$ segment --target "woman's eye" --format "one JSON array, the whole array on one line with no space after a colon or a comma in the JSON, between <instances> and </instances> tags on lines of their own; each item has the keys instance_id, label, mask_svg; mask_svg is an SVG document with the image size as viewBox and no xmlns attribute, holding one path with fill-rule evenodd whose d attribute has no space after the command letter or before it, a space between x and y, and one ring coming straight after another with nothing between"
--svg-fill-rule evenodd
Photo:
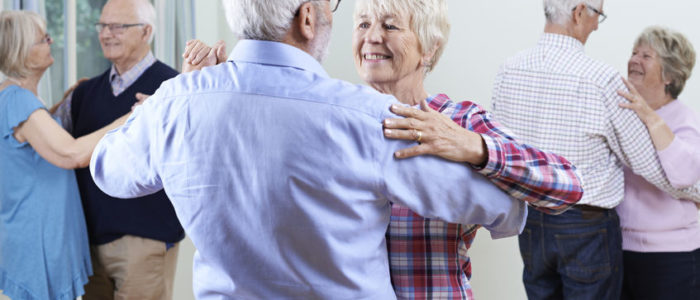
<instances>
[{"instance_id":1,"label":"woman's eye","mask_svg":"<svg viewBox=\"0 0 700 300\"><path fill-rule=\"evenodd\" d=\"M360 23L358 27L362 29L366 29L369 28L370 24L369 26L369 23L365 22L361 23Z\"/></svg>"},{"instance_id":2,"label":"woman's eye","mask_svg":"<svg viewBox=\"0 0 700 300\"><path fill-rule=\"evenodd\" d=\"M396 30L399 28L395 26L390 24L386 24L384 25L385 29L390 30Z\"/></svg>"}]
</instances>

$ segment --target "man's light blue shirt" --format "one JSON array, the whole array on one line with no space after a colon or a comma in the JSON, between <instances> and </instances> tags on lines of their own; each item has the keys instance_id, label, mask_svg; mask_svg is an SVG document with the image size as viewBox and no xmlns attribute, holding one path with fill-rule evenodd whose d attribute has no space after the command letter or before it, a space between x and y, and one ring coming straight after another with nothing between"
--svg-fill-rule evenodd
<instances>
[{"instance_id":1,"label":"man's light blue shirt","mask_svg":"<svg viewBox=\"0 0 700 300\"><path fill-rule=\"evenodd\" d=\"M372 89L329 78L319 63L306 53L292 46L274 42L243 40L237 44L227 63L177 77L167 82L119 128L106 135L95 148L90 167L95 181L106 193L116 197L131 198L165 189L183 226L195 245L194 288L198 299L395 299L390 280L385 236L390 214L390 202L400 203L427 217L439 217L449 222L485 225L495 238L518 234L524 223L526 212L524 203L512 199L467 165L428 156L402 160L393 158L394 151L411 146L409 142L384 139L381 120L393 116L387 108L398 101Z\"/></svg>"}]
</instances>

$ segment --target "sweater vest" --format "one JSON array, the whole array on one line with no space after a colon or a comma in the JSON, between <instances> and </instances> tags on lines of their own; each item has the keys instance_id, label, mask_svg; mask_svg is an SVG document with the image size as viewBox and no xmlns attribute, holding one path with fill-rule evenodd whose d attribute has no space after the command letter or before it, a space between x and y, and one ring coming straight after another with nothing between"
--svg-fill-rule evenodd
<instances>
[{"instance_id":1,"label":"sweater vest","mask_svg":"<svg viewBox=\"0 0 700 300\"><path fill-rule=\"evenodd\" d=\"M163 190L151 195L132 199L118 199L104 193L95 184L88 168L82 168L75 171L81 197L91 244L99 245L108 243L126 235L130 235L172 243L178 242L184 238L184 231L177 218L173 206ZM109 78L110 70L79 85L73 93L71 111L73 126L73 134L76 138L93 132L109 124L129 112L137 100L134 95L138 92L152 95L163 82L178 75L176 71L157 60L130 86L118 96L114 96Z\"/></svg>"}]
</instances>

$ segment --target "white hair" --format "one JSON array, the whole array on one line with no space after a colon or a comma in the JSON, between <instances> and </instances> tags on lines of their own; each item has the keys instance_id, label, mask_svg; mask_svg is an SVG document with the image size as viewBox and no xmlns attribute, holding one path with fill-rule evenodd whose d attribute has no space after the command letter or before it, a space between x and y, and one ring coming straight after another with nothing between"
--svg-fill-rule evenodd
<instances>
[{"instance_id":1,"label":"white hair","mask_svg":"<svg viewBox=\"0 0 700 300\"><path fill-rule=\"evenodd\" d=\"M601 7L603 0L543 0L545 16L546 16L547 22L562 25L566 25L571 19L572 14L572 10L579 4L584 4L589 5L597 9ZM588 13L592 15L596 13L587 9Z\"/></svg>"},{"instance_id":2,"label":"white hair","mask_svg":"<svg viewBox=\"0 0 700 300\"><path fill-rule=\"evenodd\" d=\"M225 9L227 20L232 31L239 39L246 39L276 41L282 41L289 29L296 13L299 7L309 0L221 0Z\"/></svg>"},{"instance_id":3,"label":"white hair","mask_svg":"<svg viewBox=\"0 0 700 300\"><path fill-rule=\"evenodd\" d=\"M436 44L438 46L432 59L425 67L426 74L432 70L439 60L444 50L448 40L450 31L450 24L448 19L447 6L446 0L359 0L356 4L354 15L354 21L358 24L360 15L365 14L376 17L389 14L395 14L408 17L410 20L411 29L416 36L421 46L422 54L432 51Z\"/></svg>"},{"instance_id":4,"label":"white hair","mask_svg":"<svg viewBox=\"0 0 700 300\"><path fill-rule=\"evenodd\" d=\"M148 43L151 44L154 38L156 32L156 28L157 20L156 10L154 6L150 1L146 0L137 0L134 4L136 12L140 22L151 26L152 29L148 39Z\"/></svg>"}]
</instances>

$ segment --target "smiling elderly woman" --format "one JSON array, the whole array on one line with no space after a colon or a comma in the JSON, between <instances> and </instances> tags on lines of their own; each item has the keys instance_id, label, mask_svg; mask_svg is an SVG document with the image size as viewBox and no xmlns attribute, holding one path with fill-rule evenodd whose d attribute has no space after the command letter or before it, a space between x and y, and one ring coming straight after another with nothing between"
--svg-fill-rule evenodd
<instances>
[{"instance_id":1,"label":"smiling elderly woman","mask_svg":"<svg viewBox=\"0 0 700 300\"><path fill-rule=\"evenodd\" d=\"M693 201L677 199L655 187L625 167L625 198L617 208L622 229L624 270L622 299L698 299L700 295L700 225L698 221L698 208ZM690 186L700 180L700 122L693 110L677 99L691 74L696 58L693 47L685 36L678 32L660 27L649 27L638 37L628 64L628 87L632 93L619 92L630 101L619 106L633 109L647 127L666 175L673 186L679 188Z\"/></svg>"},{"instance_id":2,"label":"smiling elderly woman","mask_svg":"<svg viewBox=\"0 0 700 300\"><path fill-rule=\"evenodd\" d=\"M385 120L385 135L390 138L416 140L418 145L395 153L400 158L428 154L466 163L465 167L476 169L513 197L529 203L548 213L561 212L579 200L582 195L581 183L574 167L565 158L518 143L490 115L474 102L453 103L445 94L428 95L423 85L425 76L434 69L446 45L450 27L447 17L447 5L445 0L358 0L354 15L355 24L352 47L356 68L362 79L380 92L393 95L401 102L411 105L421 105L421 110L408 107L393 107L392 111L408 118ZM479 228L478 224L452 224L437 220L424 218L395 203L392 208L391 221L387 234L392 280L397 297L409 299L472 299L472 293L469 283L471 267L467 252Z\"/></svg>"},{"instance_id":3,"label":"smiling elderly woman","mask_svg":"<svg viewBox=\"0 0 700 300\"><path fill-rule=\"evenodd\" d=\"M45 23L36 13L22 11L5 11L0 14L0 70L8 79L0 84L0 153L0 290L13 299L73 299L83 294L83 287L92 271L90 260L86 228L75 176L70 169L87 166L93 149L101 137L108 131L124 123L126 116L89 135L75 139L54 120L38 97L37 90L38 83L43 74L53 62L50 50L52 39L46 32Z\"/></svg>"}]
</instances>

